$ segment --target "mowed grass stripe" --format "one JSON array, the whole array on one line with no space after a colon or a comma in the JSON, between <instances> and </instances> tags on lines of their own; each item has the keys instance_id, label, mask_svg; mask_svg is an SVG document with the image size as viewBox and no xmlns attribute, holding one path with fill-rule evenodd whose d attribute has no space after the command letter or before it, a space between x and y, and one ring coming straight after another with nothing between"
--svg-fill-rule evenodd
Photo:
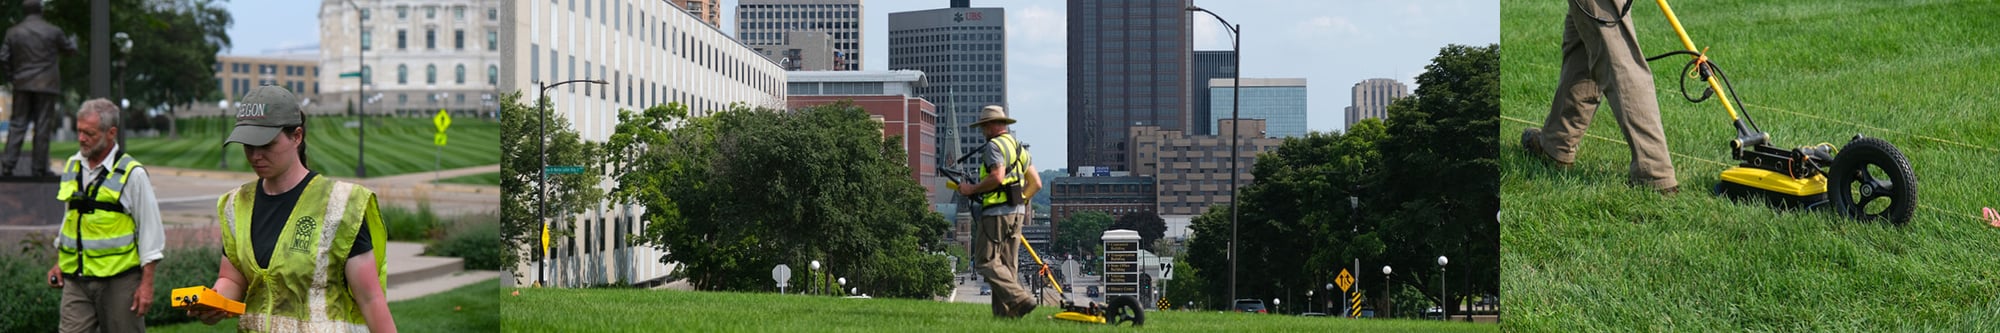
<instances>
[{"instance_id":1,"label":"mowed grass stripe","mask_svg":"<svg viewBox=\"0 0 2000 333\"><path fill-rule=\"evenodd\" d=\"M1721 170L1733 164L1726 143L1735 133L1719 103L1690 104L1682 101L1677 85L1684 58L1654 62L1655 84L1683 192L1671 198L1623 185L1630 157L1611 110L1601 110L1573 168L1560 171L1524 154L1516 141L1522 128L1539 125L1548 108L1560 63L1560 24L1567 2L1502 0L1503 73L1502 173L1502 293L1510 299L1505 326L1514 331L1799 331L1982 330L2000 326L2000 273L1979 267L2000 267L2000 230L1963 221L1980 207L2000 205L1993 147L2000 146L2000 115L1989 110L1998 97L1988 94L1992 73L2000 73L2000 46L1975 41L2000 40L1987 23L2000 5L1986 1L1680 1L1675 9L1699 48L1704 46L1728 72L1756 120L1782 145L1842 144L1855 133L1881 137L1896 144L1910 157L1919 177L1921 212L1905 227L1856 223L1822 211L1786 211L1706 195ZM1653 55L1682 48L1655 4L1641 0L1631 12L1645 50ZM1689 81L1695 94L1706 85Z\"/></svg>"},{"instance_id":2,"label":"mowed grass stripe","mask_svg":"<svg viewBox=\"0 0 2000 333\"><path fill-rule=\"evenodd\" d=\"M652 332L662 330L698 332L994 332L1332 332L1498 332L1499 325L1426 320L1350 319L1236 313L1167 311L1147 313L1147 325L1137 328L1078 323L1046 319L1060 310L1045 305L1023 319L993 319L989 305L901 299L855 299L763 293L741 293L627 289L519 289L519 296L504 295L503 326L512 331Z\"/></svg>"},{"instance_id":3,"label":"mowed grass stripe","mask_svg":"<svg viewBox=\"0 0 2000 333\"><path fill-rule=\"evenodd\" d=\"M1946 216L1964 217L1969 219L1973 222L1984 223L1983 217L1976 213L1960 213L1949 210L1938 208L1928 204L1921 203L1921 193L1919 199L1920 202L1918 206L1923 209ZM1669 152L1677 158L1690 159L1726 168L1737 165L1732 163L1726 163L1718 161L1694 156L1678 152ZM1628 144L1626 141L1618 139L1601 136L1593 133L1585 133L1586 138L1595 139L1617 144L1624 145ZM1502 119L1526 125L1539 125L1539 123L1532 122L1525 120L1506 116L1502 116Z\"/></svg>"},{"instance_id":4,"label":"mowed grass stripe","mask_svg":"<svg viewBox=\"0 0 2000 333\"><path fill-rule=\"evenodd\" d=\"M497 121L467 118L455 120L448 132L448 145L440 149L432 143L435 130L429 117L413 118L371 117L367 138L369 176L374 177L433 171L438 168L438 156L442 152L442 169L449 169L499 164L498 143L500 128ZM221 146L227 134L224 119L182 119L180 139L152 138L129 138L127 151L148 164L183 168L249 172L240 145ZM344 126L356 118L344 117L312 117L308 132L309 167L324 174L341 177L353 177L359 147L359 129ZM65 159L77 150L76 142L57 142L52 145L52 156ZM221 160L227 160L228 168L217 167Z\"/></svg>"}]
</instances>

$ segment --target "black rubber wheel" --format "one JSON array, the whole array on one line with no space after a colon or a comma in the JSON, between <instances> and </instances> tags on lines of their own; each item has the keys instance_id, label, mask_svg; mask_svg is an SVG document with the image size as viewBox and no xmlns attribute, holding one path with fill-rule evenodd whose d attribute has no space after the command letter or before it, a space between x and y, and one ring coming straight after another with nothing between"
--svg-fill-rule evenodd
<instances>
[{"instance_id":1,"label":"black rubber wheel","mask_svg":"<svg viewBox=\"0 0 2000 333\"><path fill-rule=\"evenodd\" d=\"M1834 209L1840 214L1862 221L1874 221L1885 220L1899 226L1909 222L1917 206L1917 180L1908 160L1895 146L1878 138L1862 137L1849 142L1839 151L1829 172L1829 190Z\"/></svg>"},{"instance_id":2,"label":"black rubber wheel","mask_svg":"<svg viewBox=\"0 0 2000 333\"><path fill-rule=\"evenodd\" d=\"M1143 311L1136 298L1129 296L1119 296L1111 299L1105 314L1106 322L1114 326L1129 322L1131 326L1136 327L1142 326L1145 320Z\"/></svg>"}]
</instances>

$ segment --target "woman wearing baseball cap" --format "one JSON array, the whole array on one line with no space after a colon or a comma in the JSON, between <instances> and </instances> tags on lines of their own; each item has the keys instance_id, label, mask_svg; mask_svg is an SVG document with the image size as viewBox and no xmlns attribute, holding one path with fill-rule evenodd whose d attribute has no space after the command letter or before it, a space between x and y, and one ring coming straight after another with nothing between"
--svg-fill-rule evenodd
<instances>
[{"instance_id":1,"label":"woman wearing baseball cap","mask_svg":"<svg viewBox=\"0 0 2000 333\"><path fill-rule=\"evenodd\" d=\"M306 167L306 126L298 99L290 92L277 86L261 86L249 92L232 110L237 118L235 127L223 145L241 143L248 163L260 178L222 195L216 202L224 254L213 289L222 296L246 303L238 328L243 331L396 331L386 300L385 233L373 192L358 185L322 177ZM189 311L210 325L233 314L213 311Z\"/></svg>"}]
</instances>

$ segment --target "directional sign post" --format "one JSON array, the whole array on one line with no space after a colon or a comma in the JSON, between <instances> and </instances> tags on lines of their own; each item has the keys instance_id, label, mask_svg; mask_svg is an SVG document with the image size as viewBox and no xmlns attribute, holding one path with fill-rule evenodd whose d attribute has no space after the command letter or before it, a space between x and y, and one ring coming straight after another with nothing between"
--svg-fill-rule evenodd
<instances>
[{"instance_id":1,"label":"directional sign post","mask_svg":"<svg viewBox=\"0 0 2000 333\"><path fill-rule=\"evenodd\" d=\"M442 147L446 145L447 141L446 130L451 124L451 119L445 109L440 109L434 118L434 125L438 128L433 140L436 147L436 157L434 167L434 182L441 179L441 156Z\"/></svg>"},{"instance_id":2,"label":"directional sign post","mask_svg":"<svg viewBox=\"0 0 2000 333\"><path fill-rule=\"evenodd\" d=\"M545 166L545 172L549 174L579 174L583 173L584 169L582 166Z\"/></svg>"},{"instance_id":3,"label":"directional sign post","mask_svg":"<svg viewBox=\"0 0 2000 333\"><path fill-rule=\"evenodd\" d=\"M1354 279L1347 269L1342 269L1340 273L1335 277L1335 282L1340 288L1343 293L1347 293L1354 284ZM1344 300L1343 308L1351 311L1353 309L1358 307L1356 303L1352 303L1348 300Z\"/></svg>"},{"instance_id":4,"label":"directional sign post","mask_svg":"<svg viewBox=\"0 0 2000 333\"><path fill-rule=\"evenodd\" d=\"M1138 299L1140 295L1139 276L1142 272L1139 260L1139 245L1141 238L1136 231L1119 229L1105 231L1102 236L1104 259L1102 264L1103 270L1104 288L1103 295L1107 302L1115 297L1126 296Z\"/></svg>"},{"instance_id":5,"label":"directional sign post","mask_svg":"<svg viewBox=\"0 0 2000 333\"><path fill-rule=\"evenodd\" d=\"M353 72L343 72L338 75L339 78L360 78L362 74L358 71Z\"/></svg>"},{"instance_id":6,"label":"directional sign post","mask_svg":"<svg viewBox=\"0 0 2000 333\"><path fill-rule=\"evenodd\" d=\"M787 265L780 264L773 268L772 275L773 279L776 280L776 284L781 290L781 294L785 293L785 288L788 287L788 283L791 273L791 271Z\"/></svg>"},{"instance_id":7,"label":"directional sign post","mask_svg":"<svg viewBox=\"0 0 2000 333\"><path fill-rule=\"evenodd\" d=\"M544 223L541 230L542 260L541 267L537 267L538 271L545 270L547 265L546 262L549 256L548 254L549 242L549 233L548 224ZM537 281L537 287L541 287L540 285L541 281Z\"/></svg>"}]
</instances>

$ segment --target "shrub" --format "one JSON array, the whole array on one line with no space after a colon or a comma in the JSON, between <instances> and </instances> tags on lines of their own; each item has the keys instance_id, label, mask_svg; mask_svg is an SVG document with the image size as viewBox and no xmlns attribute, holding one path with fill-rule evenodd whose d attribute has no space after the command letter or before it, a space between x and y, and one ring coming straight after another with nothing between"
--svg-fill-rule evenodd
<instances>
[{"instance_id":1,"label":"shrub","mask_svg":"<svg viewBox=\"0 0 2000 333\"><path fill-rule=\"evenodd\" d=\"M21 251L17 254L0 255L0 282L0 287L0 307L0 332L38 332L55 331L60 322L60 289L46 287L45 275L54 261L53 248L45 241L30 237L23 241ZM211 285L215 279L221 255L219 250L212 248L169 249L155 269L153 297L154 301L145 318L147 325L153 326L195 321L183 311L173 309L169 299L173 288ZM30 241L44 244L38 248L30 246Z\"/></svg>"},{"instance_id":2,"label":"shrub","mask_svg":"<svg viewBox=\"0 0 2000 333\"><path fill-rule=\"evenodd\" d=\"M508 267L504 258L509 250L500 239L500 227L496 220L485 220L483 221L463 221L456 223L447 236L427 248L426 255L463 258L465 269L488 270L502 270Z\"/></svg>"},{"instance_id":3,"label":"shrub","mask_svg":"<svg viewBox=\"0 0 2000 333\"><path fill-rule=\"evenodd\" d=\"M0 298L0 309L0 332L45 332L54 331L58 328L60 289L50 288L44 283L45 276L55 259L49 254L52 250L46 241L41 243L44 249L32 250L27 246L30 240L22 240L23 252L0 255L0 282Z\"/></svg>"},{"instance_id":4,"label":"shrub","mask_svg":"<svg viewBox=\"0 0 2000 333\"><path fill-rule=\"evenodd\" d=\"M218 248L202 247L186 249L169 249L155 270L153 296L154 302L145 319L148 326L153 326L187 322L198 322L196 318L186 316L184 311L171 308L170 296L172 289L195 286L212 286L216 279L222 254Z\"/></svg>"},{"instance_id":5,"label":"shrub","mask_svg":"<svg viewBox=\"0 0 2000 333\"><path fill-rule=\"evenodd\" d=\"M385 205L380 207L380 212L385 223L388 227L388 236L390 241L404 241L427 242L433 239L440 232L438 224L439 218L427 203L420 203L416 210L393 205Z\"/></svg>"}]
</instances>

